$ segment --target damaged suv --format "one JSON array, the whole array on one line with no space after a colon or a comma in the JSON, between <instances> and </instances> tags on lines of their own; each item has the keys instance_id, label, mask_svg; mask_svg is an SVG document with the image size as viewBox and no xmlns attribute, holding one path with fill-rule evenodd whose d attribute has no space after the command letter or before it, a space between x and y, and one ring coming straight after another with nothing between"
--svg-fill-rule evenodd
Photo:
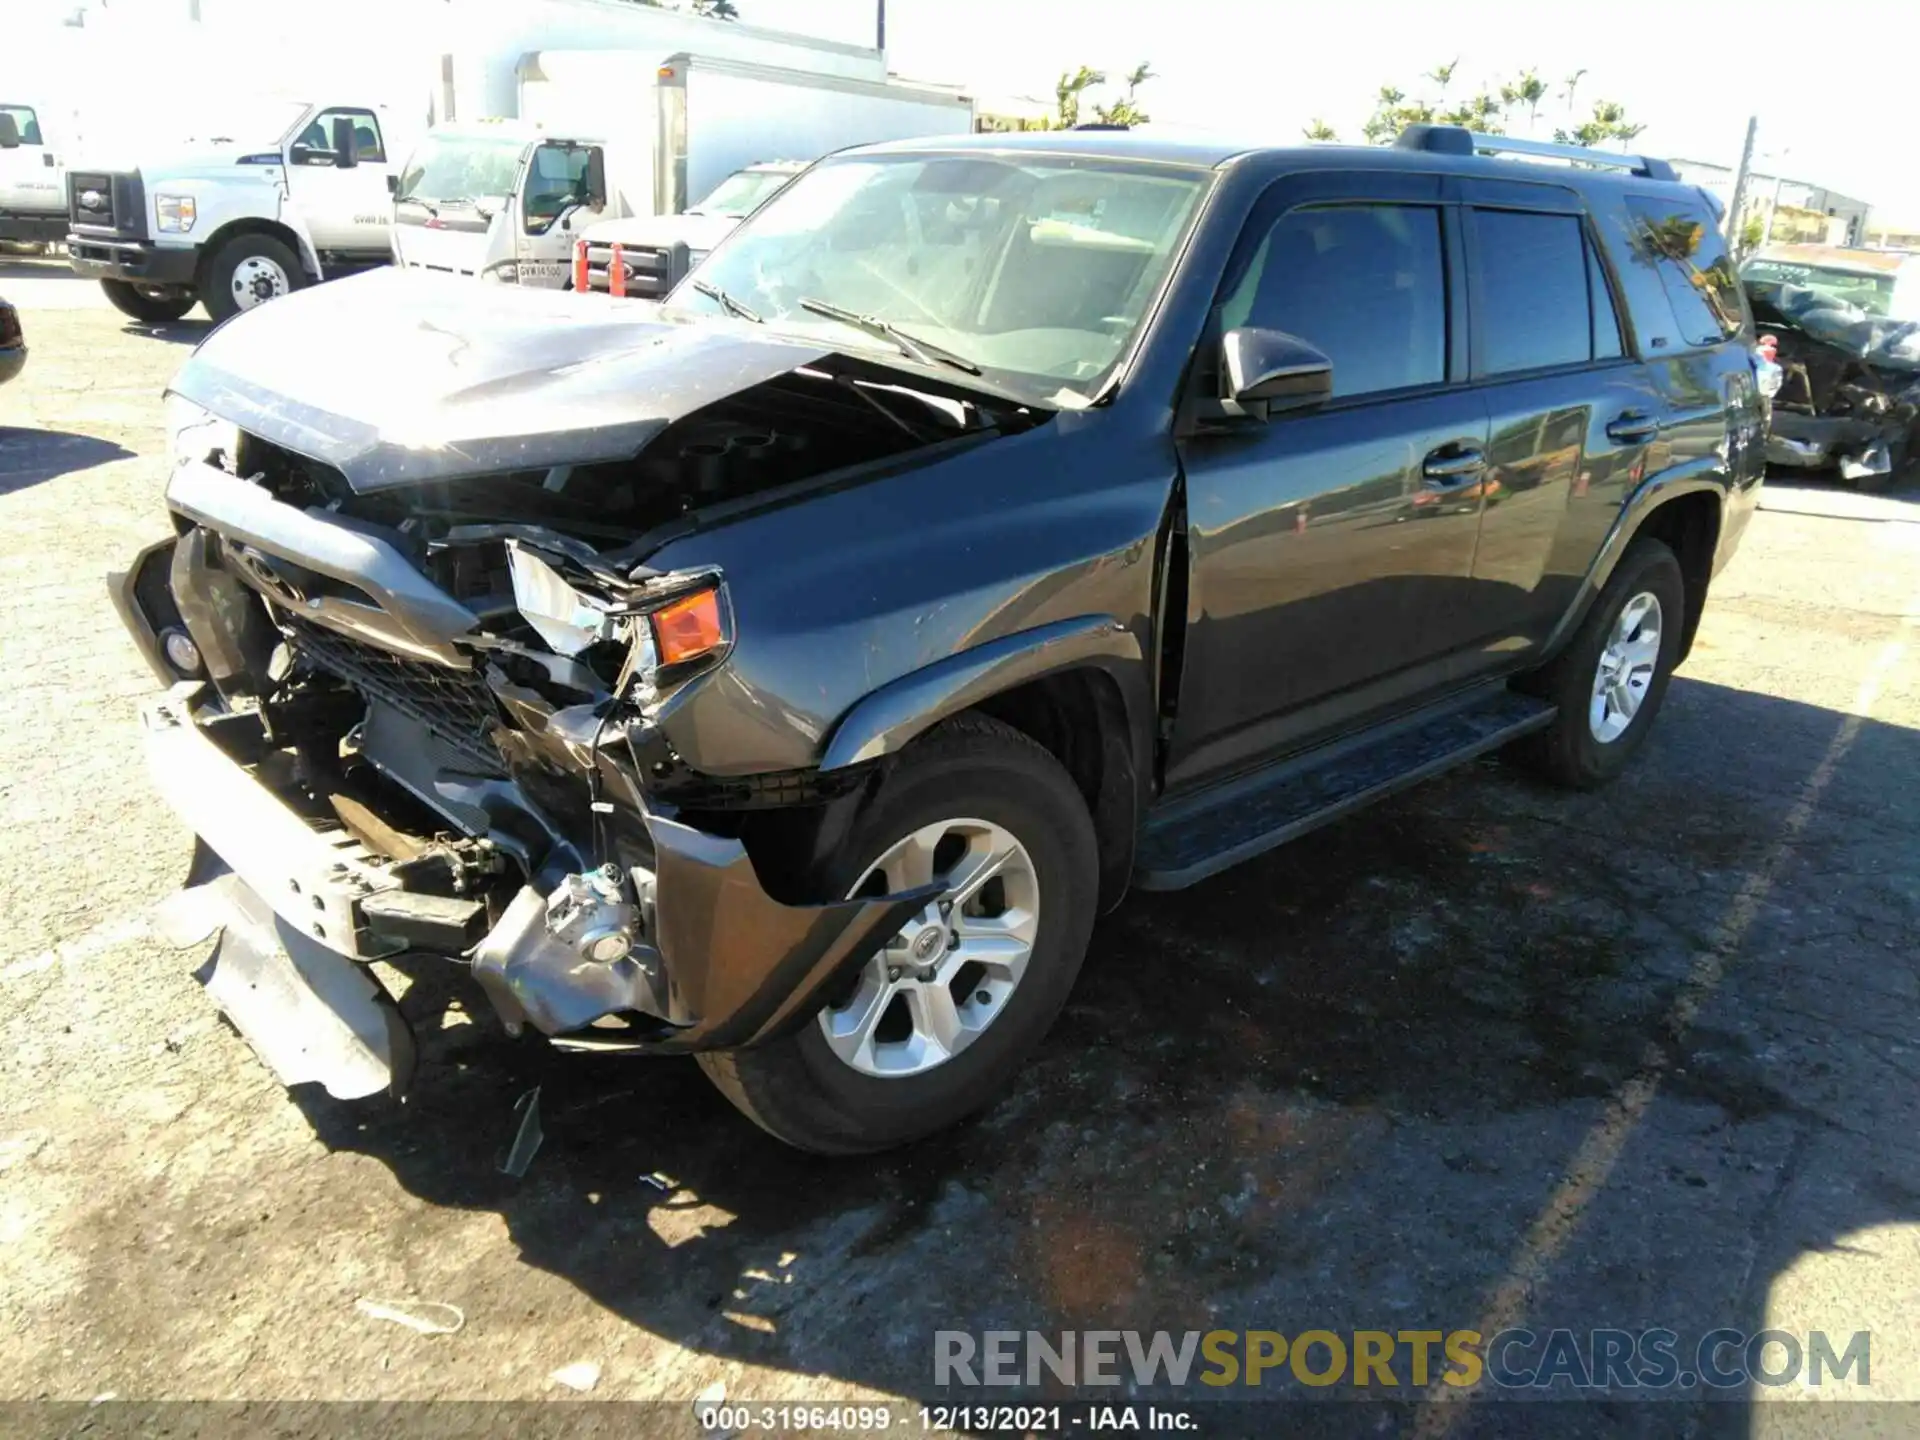
<instances>
[{"instance_id":1,"label":"damaged suv","mask_svg":"<svg viewBox=\"0 0 1920 1440\"><path fill-rule=\"evenodd\" d=\"M848 151L812 168L720 245L660 307L380 273L288 298L216 330L173 382L169 534L113 582L125 623L168 688L145 712L156 783L222 863L168 907L175 939L221 934L205 983L276 1073L351 1097L405 1084L414 1062L406 1025L365 961L425 954L467 966L506 1029L574 1050L693 1054L731 1101L778 1138L819 1152L867 1151L923 1135L985 1104L1046 1032L1081 970L1095 917L1129 889L1184 886L1451 765L1511 745L1560 782L1591 787L1618 773L1641 743L1755 501L1765 440L1748 316L1705 200L1659 161L1418 128L1392 149L1252 149L1105 130L933 141Z\"/></svg>"},{"instance_id":2,"label":"damaged suv","mask_svg":"<svg viewBox=\"0 0 1920 1440\"><path fill-rule=\"evenodd\" d=\"M1792 243L1768 247L1743 263L1740 274L1758 324L1772 332L1784 378L1773 405L1767 457L1776 465L1808 469L1834 468L1842 478L1864 485L1877 484L1920 458L1920 255Z\"/></svg>"}]
</instances>

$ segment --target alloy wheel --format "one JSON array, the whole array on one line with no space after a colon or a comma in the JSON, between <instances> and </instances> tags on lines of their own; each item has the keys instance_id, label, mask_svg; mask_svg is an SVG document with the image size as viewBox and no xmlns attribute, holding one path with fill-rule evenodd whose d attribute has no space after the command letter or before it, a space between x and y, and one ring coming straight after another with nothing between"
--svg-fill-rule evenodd
<instances>
[{"instance_id":1,"label":"alloy wheel","mask_svg":"<svg viewBox=\"0 0 1920 1440\"><path fill-rule=\"evenodd\" d=\"M940 880L948 892L913 918L866 965L850 993L822 1010L818 1020L830 1050L850 1068L873 1077L898 1078L926 1073L965 1050L1002 1015L1030 960L1037 931L1040 901L1037 871L1027 849L1004 827L979 819L956 818L922 826L896 843L875 861L852 890L852 895L894 893Z\"/></svg>"},{"instance_id":2,"label":"alloy wheel","mask_svg":"<svg viewBox=\"0 0 1920 1440\"><path fill-rule=\"evenodd\" d=\"M1602 744L1610 743L1626 732L1639 712L1656 673L1661 649L1663 614L1659 599L1651 591L1633 595L1620 611L1597 664L1589 708L1589 725L1593 737Z\"/></svg>"}]
</instances>

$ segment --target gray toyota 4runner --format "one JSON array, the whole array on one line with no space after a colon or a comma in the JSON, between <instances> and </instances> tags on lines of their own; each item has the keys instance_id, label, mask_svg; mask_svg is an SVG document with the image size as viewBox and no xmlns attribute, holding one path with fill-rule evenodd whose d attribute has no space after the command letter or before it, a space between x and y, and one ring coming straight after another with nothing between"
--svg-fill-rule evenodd
<instances>
[{"instance_id":1,"label":"gray toyota 4runner","mask_svg":"<svg viewBox=\"0 0 1920 1440\"><path fill-rule=\"evenodd\" d=\"M780 1139L821 1152L867 1151L925 1135L988 1102L1047 1031L1079 974L1095 917L1134 887L1182 887L1473 756L1506 747L1565 785L1604 783L1639 750L1757 496L1765 431L1747 312L1706 199L1660 161L1419 128L1388 149L1259 150L1101 130L887 145L822 161L736 231L659 307L378 272L243 314L206 339L173 383L168 535L114 581L125 623L168 688L144 716L156 784L203 840L199 879L164 914L175 940L220 936L202 977L275 1073L349 1098L408 1083L410 1032L366 961L432 955L465 965L506 1031L572 1050L692 1054L737 1107Z\"/></svg>"}]
</instances>

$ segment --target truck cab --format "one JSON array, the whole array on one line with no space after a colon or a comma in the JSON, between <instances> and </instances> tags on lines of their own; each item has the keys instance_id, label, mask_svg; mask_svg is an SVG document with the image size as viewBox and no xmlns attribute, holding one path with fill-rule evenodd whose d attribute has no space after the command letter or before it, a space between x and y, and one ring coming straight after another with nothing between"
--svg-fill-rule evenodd
<instances>
[{"instance_id":1,"label":"truck cab","mask_svg":"<svg viewBox=\"0 0 1920 1440\"><path fill-rule=\"evenodd\" d=\"M729 175L703 199L680 215L640 216L598 222L584 227L580 238L587 248L588 289L609 291L615 247L620 251L624 295L657 300L666 294L743 220L774 196L808 167L806 161L782 160L750 165Z\"/></svg>"},{"instance_id":2,"label":"truck cab","mask_svg":"<svg viewBox=\"0 0 1920 1440\"><path fill-rule=\"evenodd\" d=\"M46 140L36 107L0 98L0 242L43 244L60 241L66 233L65 179L60 160Z\"/></svg>"},{"instance_id":3,"label":"truck cab","mask_svg":"<svg viewBox=\"0 0 1920 1440\"><path fill-rule=\"evenodd\" d=\"M532 121L490 120L435 127L407 159L392 199L392 255L399 266L492 281L559 289L567 279L573 243L581 226L605 215L631 213L627 194L608 180L608 147L600 139L563 135Z\"/></svg>"},{"instance_id":4,"label":"truck cab","mask_svg":"<svg viewBox=\"0 0 1920 1440\"><path fill-rule=\"evenodd\" d=\"M214 123L207 134L170 155L123 169L90 168L68 176L68 247L75 272L100 281L113 305L147 323L178 319L199 302L216 321L317 282L388 262L394 119L384 106L363 103L278 101Z\"/></svg>"}]
</instances>

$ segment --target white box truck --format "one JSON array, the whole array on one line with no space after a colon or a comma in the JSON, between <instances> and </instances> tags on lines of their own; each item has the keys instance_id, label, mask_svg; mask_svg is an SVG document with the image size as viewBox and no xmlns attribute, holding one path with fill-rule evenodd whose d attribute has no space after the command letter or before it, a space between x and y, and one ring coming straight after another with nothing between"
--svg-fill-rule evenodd
<instances>
[{"instance_id":1,"label":"white box truck","mask_svg":"<svg viewBox=\"0 0 1920 1440\"><path fill-rule=\"evenodd\" d=\"M683 54L659 57L611 52L537 52L522 62L519 119L436 126L404 167L394 205L394 255L400 264L493 280L552 287L571 285L574 244L594 222L679 214L738 172L769 161L808 161L857 143L971 131L972 102L951 91L798 70L734 59ZM663 293L658 270L637 279L633 294Z\"/></svg>"},{"instance_id":2,"label":"white box truck","mask_svg":"<svg viewBox=\"0 0 1920 1440\"><path fill-rule=\"evenodd\" d=\"M38 107L0 90L0 242L37 245L58 242L65 238L67 217L65 171Z\"/></svg>"},{"instance_id":3,"label":"white box truck","mask_svg":"<svg viewBox=\"0 0 1920 1440\"><path fill-rule=\"evenodd\" d=\"M405 154L417 128L386 106L336 94L321 101L253 101L216 120L203 140L176 154L121 167L81 165L68 173L68 250L74 272L98 280L116 309L149 323L181 318L198 302L217 321L306 285L391 261L392 155Z\"/></svg>"}]
</instances>

